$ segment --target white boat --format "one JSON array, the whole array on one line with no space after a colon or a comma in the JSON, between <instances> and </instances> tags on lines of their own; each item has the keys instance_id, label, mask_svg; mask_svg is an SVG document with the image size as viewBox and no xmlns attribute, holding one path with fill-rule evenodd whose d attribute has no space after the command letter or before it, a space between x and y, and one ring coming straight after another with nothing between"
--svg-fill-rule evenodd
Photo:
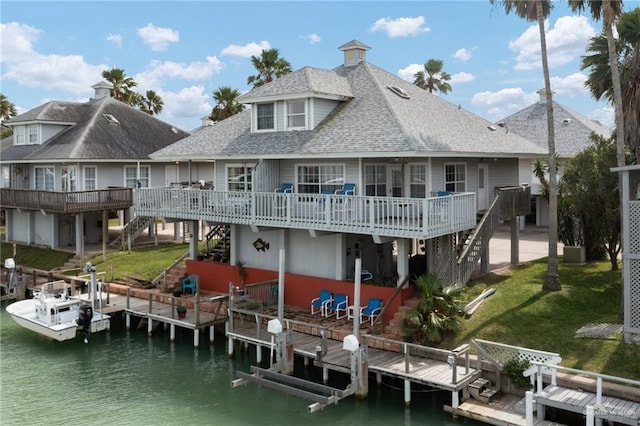
<instances>
[{"instance_id":1,"label":"white boat","mask_svg":"<svg viewBox=\"0 0 640 426\"><path fill-rule=\"evenodd\" d=\"M42 289L34 293L33 298L15 302L7 306L6 310L18 324L23 327L58 341L74 339L78 330L83 332L85 344L88 342L88 334L110 329L110 317L100 312L94 312L93 303L95 293L92 291L90 300L84 300L79 297L70 297L71 285L62 280L42 284Z\"/></svg>"}]
</instances>

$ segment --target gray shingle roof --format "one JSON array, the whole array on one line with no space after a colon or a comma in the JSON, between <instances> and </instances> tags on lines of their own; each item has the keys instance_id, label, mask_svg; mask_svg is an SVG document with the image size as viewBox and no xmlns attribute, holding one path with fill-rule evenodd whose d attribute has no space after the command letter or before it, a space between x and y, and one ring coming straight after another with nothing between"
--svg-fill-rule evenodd
<instances>
[{"instance_id":1,"label":"gray shingle roof","mask_svg":"<svg viewBox=\"0 0 640 426\"><path fill-rule=\"evenodd\" d=\"M501 129L490 130L493 124L379 68L366 62L362 62L357 65L348 67L341 66L331 71L304 68L260 87L243 96L243 101L289 95L293 93L307 93L317 87L333 87L333 93L347 94L346 89L334 85L336 81L347 84L352 97L337 108L313 130L250 133L251 112L248 110L233 116L153 154L153 158L173 160L195 158L217 159L226 157L261 158L303 157L321 155L325 157L440 156L514 157L519 156L538 156L548 151L511 132L507 133ZM402 98L387 88L389 86L400 87L409 95L409 99Z\"/></svg>"},{"instance_id":2,"label":"gray shingle roof","mask_svg":"<svg viewBox=\"0 0 640 426\"><path fill-rule=\"evenodd\" d=\"M13 118L9 122L13 124L38 121L45 122L68 123L72 125L60 132L41 145L17 146L3 146L0 153L3 161L36 161L40 160L97 159L148 159L150 154L190 134L112 98L106 97L84 103L62 102L52 101ZM118 123L111 123L103 116L108 113L117 119Z\"/></svg>"},{"instance_id":3,"label":"gray shingle roof","mask_svg":"<svg viewBox=\"0 0 640 426\"><path fill-rule=\"evenodd\" d=\"M592 132L605 137L611 137L612 130L554 101L553 106L554 128L556 151L560 157L572 157L591 144L590 136ZM542 147L548 147L547 122L547 104L537 102L497 122L504 123L505 129L523 136Z\"/></svg>"}]
</instances>

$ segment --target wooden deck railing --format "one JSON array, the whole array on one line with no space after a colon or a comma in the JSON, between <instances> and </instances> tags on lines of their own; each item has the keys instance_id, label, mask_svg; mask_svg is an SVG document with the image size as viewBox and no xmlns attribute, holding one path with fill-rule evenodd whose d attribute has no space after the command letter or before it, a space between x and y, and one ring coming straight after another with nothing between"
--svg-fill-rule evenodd
<instances>
[{"instance_id":1,"label":"wooden deck railing","mask_svg":"<svg viewBox=\"0 0 640 426\"><path fill-rule=\"evenodd\" d=\"M0 208L17 208L29 210L41 210L47 212L69 214L107 210L118 210L131 207L133 203L132 188L116 188L87 191L79 191L67 192L1 188L0 193Z\"/></svg>"},{"instance_id":2,"label":"wooden deck railing","mask_svg":"<svg viewBox=\"0 0 640 426\"><path fill-rule=\"evenodd\" d=\"M242 192L165 188L144 188L136 191L135 209L138 216L155 216L183 220L203 220L215 222L261 226L279 227L325 231L363 233L381 236L416 238L429 238L473 228L476 222L476 193L453 194L449 196L424 198L386 197L322 194Z\"/></svg>"}]
</instances>

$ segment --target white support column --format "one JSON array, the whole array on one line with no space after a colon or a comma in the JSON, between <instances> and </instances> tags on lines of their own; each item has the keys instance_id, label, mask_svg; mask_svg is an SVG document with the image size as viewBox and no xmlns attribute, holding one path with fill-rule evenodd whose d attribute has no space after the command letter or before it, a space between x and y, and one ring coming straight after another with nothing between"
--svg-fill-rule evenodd
<instances>
[{"instance_id":1,"label":"white support column","mask_svg":"<svg viewBox=\"0 0 640 426\"><path fill-rule=\"evenodd\" d=\"M256 346L256 362L258 366L260 366L262 362L262 346L258 344Z\"/></svg>"},{"instance_id":2,"label":"white support column","mask_svg":"<svg viewBox=\"0 0 640 426\"><path fill-rule=\"evenodd\" d=\"M340 233L336 233L335 238L335 264L336 266L334 278L336 280L344 280L346 277L346 234Z\"/></svg>"},{"instance_id":3,"label":"white support column","mask_svg":"<svg viewBox=\"0 0 640 426\"><path fill-rule=\"evenodd\" d=\"M173 225L173 231L174 235L173 239L177 241L179 241L181 238L181 222L174 222Z\"/></svg>"},{"instance_id":4,"label":"white support column","mask_svg":"<svg viewBox=\"0 0 640 426\"><path fill-rule=\"evenodd\" d=\"M214 343L215 337L215 328L213 325L209 327L209 339L210 343Z\"/></svg>"},{"instance_id":5,"label":"white support column","mask_svg":"<svg viewBox=\"0 0 640 426\"><path fill-rule=\"evenodd\" d=\"M511 264L516 266L519 262L519 224L517 218L511 218Z\"/></svg>"},{"instance_id":6,"label":"white support column","mask_svg":"<svg viewBox=\"0 0 640 426\"><path fill-rule=\"evenodd\" d=\"M383 384L382 383L382 374L380 372L376 372L376 383L379 385Z\"/></svg>"},{"instance_id":7,"label":"white support column","mask_svg":"<svg viewBox=\"0 0 640 426\"><path fill-rule=\"evenodd\" d=\"M399 286L401 282L409 273L409 255L410 239L400 238L396 240L397 250L397 263L398 281L396 285Z\"/></svg>"},{"instance_id":8,"label":"white support column","mask_svg":"<svg viewBox=\"0 0 640 426\"><path fill-rule=\"evenodd\" d=\"M197 348L199 347L199 342L200 330L196 328L195 330L194 328L194 335L193 339L194 343L194 347Z\"/></svg>"},{"instance_id":9,"label":"white support column","mask_svg":"<svg viewBox=\"0 0 640 426\"><path fill-rule=\"evenodd\" d=\"M404 382L404 398L405 406L410 406L411 400L411 384L410 380L405 379Z\"/></svg>"},{"instance_id":10,"label":"white support column","mask_svg":"<svg viewBox=\"0 0 640 426\"><path fill-rule=\"evenodd\" d=\"M228 339L228 355L229 357L233 357L234 353L234 341L232 337L230 337L228 333L229 329L229 322L225 322L225 335L229 336Z\"/></svg>"},{"instance_id":11,"label":"white support column","mask_svg":"<svg viewBox=\"0 0 640 426\"><path fill-rule=\"evenodd\" d=\"M75 248L76 254L82 257L84 256L84 240L83 219L83 215L84 214L80 213L75 215Z\"/></svg>"},{"instance_id":12,"label":"white support column","mask_svg":"<svg viewBox=\"0 0 640 426\"><path fill-rule=\"evenodd\" d=\"M148 335L151 336L152 334L153 320L151 318L147 318L147 327Z\"/></svg>"},{"instance_id":13,"label":"white support column","mask_svg":"<svg viewBox=\"0 0 640 426\"><path fill-rule=\"evenodd\" d=\"M329 371L327 367L323 367L322 374L323 372L323 384L327 384L329 379Z\"/></svg>"},{"instance_id":14,"label":"white support column","mask_svg":"<svg viewBox=\"0 0 640 426\"><path fill-rule=\"evenodd\" d=\"M170 341L174 341L175 339L175 324L170 324Z\"/></svg>"},{"instance_id":15,"label":"white support column","mask_svg":"<svg viewBox=\"0 0 640 426\"><path fill-rule=\"evenodd\" d=\"M590 405L586 405L586 426L594 426L595 424L595 413L594 406Z\"/></svg>"},{"instance_id":16,"label":"white support column","mask_svg":"<svg viewBox=\"0 0 640 426\"><path fill-rule=\"evenodd\" d=\"M127 313L125 315L125 324L126 330L130 330L130 326L131 322L130 319L130 315L131 314Z\"/></svg>"}]
</instances>

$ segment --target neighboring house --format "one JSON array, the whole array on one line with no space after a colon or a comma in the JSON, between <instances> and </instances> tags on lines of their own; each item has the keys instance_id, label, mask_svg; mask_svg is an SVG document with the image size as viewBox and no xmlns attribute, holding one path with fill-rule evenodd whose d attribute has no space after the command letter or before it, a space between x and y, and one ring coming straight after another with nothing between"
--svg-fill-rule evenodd
<instances>
[{"instance_id":1,"label":"neighboring house","mask_svg":"<svg viewBox=\"0 0 640 426\"><path fill-rule=\"evenodd\" d=\"M225 227L224 239L230 266L243 261L251 282L276 276L281 265L289 282L308 293L296 296L288 290L287 303L304 305L320 287L354 280L355 258L362 258L362 267L373 275L373 281L393 287L403 282L412 271L429 270L446 275L448 283L468 280L469 271L459 276L459 252L476 224L478 211L488 211L500 187L518 187L515 192L529 197L528 188L521 188L519 158L534 159L547 151L512 132L497 131L491 123L373 65L365 60L369 47L355 40L338 48L344 52L344 63L333 70L304 67L240 96L239 101L251 107L152 154L153 160L189 162L215 161L214 191L152 188L136 192L136 214L193 221L191 229L196 234L202 220L215 228ZM190 273L199 273L202 287L225 292L229 281L239 282L237 276L225 274L220 262L189 262ZM490 235L484 234L476 251L483 251ZM523 214L522 209L510 210L507 217ZM282 259L279 250L284 250L286 260Z\"/></svg>"},{"instance_id":2,"label":"neighboring house","mask_svg":"<svg viewBox=\"0 0 640 426\"><path fill-rule=\"evenodd\" d=\"M86 103L58 101L51 101L4 122L13 128L13 136L3 140L0 153L1 187L0 207L4 210L6 221L6 240L28 244L36 244L57 248L75 247L76 253L81 254L85 243L94 244L106 240L107 218L119 212L127 220L133 200L132 188L167 185L167 177L177 183L180 165L173 162L169 164L149 158L149 154L189 135L188 133L110 97L111 83L101 82L93 86L96 96ZM183 164L182 179L187 180L188 164ZM210 167L209 180L213 175L214 168Z\"/></svg>"},{"instance_id":3,"label":"neighboring house","mask_svg":"<svg viewBox=\"0 0 640 426\"><path fill-rule=\"evenodd\" d=\"M624 309L624 335L625 341L640 344L640 165L632 165L613 168L612 171L619 173L621 178L622 216L622 253Z\"/></svg>"},{"instance_id":4,"label":"neighboring house","mask_svg":"<svg viewBox=\"0 0 640 426\"><path fill-rule=\"evenodd\" d=\"M555 145L559 168L558 181L562 174L563 162L574 157L592 143L591 138L592 133L606 138L611 137L612 130L554 101L553 106ZM512 132L522 136L533 142L542 148L548 149L547 100L545 90L541 89L538 93L540 97L538 102L496 122L499 131ZM540 226L548 226L548 202L541 194L542 188L538 179L533 173L532 164L529 159L523 157L520 161L520 175L528 179L521 181L530 185L535 205L535 225Z\"/></svg>"}]
</instances>

